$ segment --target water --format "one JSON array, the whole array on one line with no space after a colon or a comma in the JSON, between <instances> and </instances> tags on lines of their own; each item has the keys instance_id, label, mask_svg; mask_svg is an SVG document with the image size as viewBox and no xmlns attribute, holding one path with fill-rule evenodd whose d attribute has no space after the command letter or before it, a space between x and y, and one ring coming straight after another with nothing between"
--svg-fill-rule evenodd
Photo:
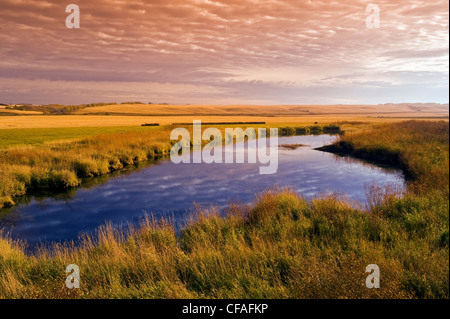
<instances>
[{"instance_id":1,"label":"water","mask_svg":"<svg viewBox=\"0 0 450 319\"><path fill-rule=\"evenodd\" d=\"M364 202L366 198L365 187L372 185L394 185L404 188L404 178L400 170L379 167L359 160L335 157L335 155L314 150L314 148L331 143L334 137L327 135L318 136L300 136L279 138L279 145L288 144L305 144L310 146L291 150L279 149L279 161L278 172L273 175L259 175L260 164L174 164L168 159L145 168L105 179L105 182L93 187L82 187L71 194L48 197L30 196L20 204L7 210L0 211L0 228L10 233L12 237L25 240L32 244L76 239L80 232L92 232L99 226L110 220L115 225L137 222L140 217L151 214L157 217L171 217L177 221L183 221L192 209L195 203L208 206L212 204L222 208L236 201L248 203L254 201L255 194L276 186L289 186L307 198L329 193L337 193L356 201ZM245 151L244 145L238 145L237 152Z\"/></svg>"}]
</instances>

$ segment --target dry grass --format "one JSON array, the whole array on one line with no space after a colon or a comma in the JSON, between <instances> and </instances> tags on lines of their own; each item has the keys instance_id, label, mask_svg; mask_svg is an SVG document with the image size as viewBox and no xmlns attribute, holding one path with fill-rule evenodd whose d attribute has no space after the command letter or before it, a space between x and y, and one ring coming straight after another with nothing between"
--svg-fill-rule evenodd
<instances>
[{"instance_id":1,"label":"dry grass","mask_svg":"<svg viewBox=\"0 0 450 319\"><path fill-rule=\"evenodd\" d=\"M0 208L15 205L15 197L23 195L30 190L61 190L77 187L83 178L104 175L141 162L168 155L174 142L170 141L171 125L162 127L129 127L28 129L0 130L0 162ZM334 125L328 126L315 125L311 127L285 127L279 128L280 135L287 136L312 132L318 134L322 132L339 133L339 127ZM192 132L192 126L187 129Z\"/></svg>"},{"instance_id":2,"label":"dry grass","mask_svg":"<svg viewBox=\"0 0 450 319\"><path fill-rule=\"evenodd\" d=\"M32 111L16 110L12 109L0 108L0 113L5 116L12 115L40 115L44 113L37 111Z\"/></svg>"},{"instance_id":3,"label":"dry grass","mask_svg":"<svg viewBox=\"0 0 450 319\"><path fill-rule=\"evenodd\" d=\"M338 153L343 153L387 164L391 164L403 168L408 177L413 180L411 188L420 193L427 193L433 190L442 191L448 198L449 186L449 123L444 121L437 122L411 121L407 121L399 123L378 125L355 134L347 134L341 137L339 142L331 147L331 151Z\"/></svg>"},{"instance_id":4,"label":"dry grass","mask_svg":"<svg viewBox=\"0 0 450 319\"><path fill-rule=\"evenodd\" d=\"M134 164L166 155L170 152L171 144L169 139L170 129L147 129L140 132L132 132L100 135L76 140L50 142L37 146L21 146L9 147L0 153L0 207L14 205L14 197L25 194L28 190L39 189L60 190L78 186L82 178L104 175Z\"/></svg>"},{"instance_id":5,"label":"dry grass","mask_svg":"<svg viewBox=\"0 0 450 319\"><path fill-rule=\"evenodd\" d=\"M395 122L410 118L424 119L437 117L441 118L448 117L448 107L433 105L423 105L419 107L413 107L406 105L380 106L360 105L349 105L321 106L309 105L301 106L297 105L285 106L264 106L246 105L242 106L186 105L126 105L111 105L88 107L77 110L71 115L47 115L24 117L20 116L10 117L0 117L0 129L23 128L53 128L76 127L123 126L138 126L144 123L159 123L163 125L170 125L174 123L188 123L200 119L206 122L245 122L252 121L265 122L271 125L310 125L316 122L320 124L330 124L336 122L344 122L348 123L361 122L379 123L384 122Z\"/></svg>"},{"instance_id":6,"label":"dry grass","mask_svg":"<svg viewBox=\"0 0 450 319\"><path fill-rule=\"evenodd\" d=\"M147 105L143 104L137 105L126 104L124 105L108 105L81 109L74 112L74 114L135 114L157 116L225 116L290 117L322 115L330 116L337 115L350 115L397 116L404 117L405 115L414 116L437 116L448 115L448 107L435 105L422 105L418 107L412 107L408 105L319 105L271 105L267 106L255 105L153 105L155 104Z\"/></svg>"},{"instance_id":7,"label":"dry grass","mask_svg":"<svg viewBox=\"0 0 450 319\"><path fill-rule=\"evenodd\" d=\"M27 256L20 245L7 239L0 239L0 298L279 298L448 298L448 242L442 243L439 237L448 225L448 217L437 215L430 203L422 207L420 212L409 212L401 207L418 205L418 200L410 197L402 199L388 197L370 212L357 210L344 201L334 197L317 199L309 203L290 190L276 190L261 195L253 207L244 205L231 207L226 218L220 217L215 209L198 209L195 220L178 235L170 223L163 221L158 223L146 220L125 239L123 231L108 226L101 227L96 235L84 237L78 249L68 245L42 250L35 256ZM370 290L365 287L365 266L376 263L380 268L382 275L381 289ZM81 289L72 291L65 288L65 267L70 264L79 265L81 274ZM390 209L394 214L388 217L379 212Z\"/></svg>"},{"instance_id":8,"label":"dry grass","mask_svg":"<svg viewBox=\"0 0 450 319\"><path fill-rule=\"evenodd\" d=\"M79 247L68 245L43 249L33 256L26 255L23 245L0 236L0 298L449 298L449 281L448 122L407 122L376 127L368 131L346 136L343 141L357 154L381 154L388 159L401 160L413 178L413 186L407 194L400 194L374 187L368 190L369 204L366 209L358 208L336 196L324 197L308 202L290 190L273 190L259 196L254 205L232 205L224 218L213 208L199 208L194 220L178 235L170 222L143 220L141 227L131 230L127 239L121 229L114 229L109 225L100 228L97 234L83 237ZM124 139L106 136L85 139L74 144L56 144L38 148L31 158L28 148L3 155L5 159L24 162L52 158L42 167L67 163L65 157L47 156L53 147L57 150L99 156L100 163L113 164L106 159L115 159L120 153L133 162L132 151L150 147L149 140L140 135L124 135ZM65 266L76 263L81 269L81 290L69 290L65 288ZM365 266L376 263L381 269L381 289L368 290L365 286ZM91 162L77 165L85 172L94 172L101 168ZM18 176L28 176L26 165L17 167ZM165 143L167 135L161 140L153 133L151 143Z\"/></svg>"},{"instance_id":9,"label":"dry grass","mask_svg":"<svg viewBox=\"0 0 450 319\"><path fill-rule=\"evenodd\" d=\"M201 120L204 122L246 122L250 121L257 122L265 122L269 125L311 125L317 122L320 124L328 124L339 121L347 117L308 116L290 117L233 116L162 116L125 116L111 115L107 116L103 115L42 115L40 116L6 116L0 117L0 130L7 129L46 128L69 128L98 127L137 126L146 123L158 123L162 125L170 125L174 123L191 123L195 120ZM373 118L370 122L390 121L385 119L377 119ZM358 116L357 120L366 120ZM391 121L398 121L398 119L392 119Z\"/></svg>"}]
</instances>

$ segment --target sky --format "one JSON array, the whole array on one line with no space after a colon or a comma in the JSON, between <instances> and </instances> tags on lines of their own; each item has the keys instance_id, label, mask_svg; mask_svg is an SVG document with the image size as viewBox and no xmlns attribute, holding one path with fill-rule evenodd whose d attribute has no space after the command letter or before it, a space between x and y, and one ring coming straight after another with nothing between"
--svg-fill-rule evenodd
<instances>
[{"instance_id":1,"label":"sky","mask_svg":"<svg viewBox=\"0 0 450 319\"><path fill-rule=\"evenodd\" d=\"M428 102L448 103L449 71L449 2L439 0L338 0L131 0L0 0L0 103L71 104L135 101L161 103L188 104L364 104ZM80 9L80 28L66 28L66 7L76 3ZM368 28L366 6L376 4L380 11L380 28Z\"/></svg>"}]
</instances>

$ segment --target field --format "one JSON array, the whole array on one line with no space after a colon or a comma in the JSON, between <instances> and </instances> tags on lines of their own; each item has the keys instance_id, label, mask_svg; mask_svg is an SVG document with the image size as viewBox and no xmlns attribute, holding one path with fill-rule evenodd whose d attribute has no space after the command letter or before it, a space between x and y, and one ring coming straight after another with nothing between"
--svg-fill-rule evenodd
<instances>
[{"instance_id":1,"label":"field","mask_svg":"<svg viewBox=\"0 0 450 319\"><path fill-rule=\"evenodd\" d=\"M80 246L74 247L70 243L43 249L32 255L26 253L26 243L13 241L5 235L0 237L0 298L449 298L449 126L447 120L436 121L432 118L443 118L449 114L443 107L431 106L425 108L394 106L384 113L377 113L375 108L341 107L337 112L331 107L307 107L283 107L278 116L269 112L273 107L264 108L260 112L254 107L237 117L240 107L226 109L206 107L188 106L193 114L181 113L181 106L116 105L84 108L75 111L76 115L0 116L0 205L14 205L14 198L34 188L62 189L77 186L82 178L102 175L142 161L167 154L172 144L168 139L172 127L139 127L143 123L169 124L200 119L204 121L267 121L267 126L294 127L335 124L347 132L328 151L390 164L402 168L410 180L407 192L401 195L392 190L373 188L369 191L369 207L357 207L336 196L318 198L308 202L290 189L273 189L258 195L254 205L232 205L226 217L220 217L215 207L199 207L190 224L178 234L170 221L142 220L142 226L131 230L128 239L121 230L105 225L95 234L85 234ZM364 286L365 267L375 261L383 270L382 289L370 290ZM73 292L65 288L65 267L75 262L83 271L83 287ZM115 111L123 115L103 115ZM405 122L405 118L423 119ZM78 112L94 114L98 115L82 115Z\"/></svg>"},{"instance_id":2,"label":"field","mask_svg":"<svg viewBox=\"0 0 450 319\"><path fill-rule=\"evenodd\" d=\"M157 158L168 155L173 144L169 139L173 126L151 127L144 127L136 126L132 127L74 128L18 129L0 130L0 149L4 150L0 155L0 208L15 205L15 198L26 194L30 191L58 191L78 187L85 178L101 176L120 170L126 167ZM294 135L298 131L307 132L310 128L319 133L325 130L339 131L339 126L333 125L325 126L315 125L313 126L279 127L280 135ZM192 132L192 126L187 129ZM255 128L263 125L254 125ZM232 127L237 125L228 125Z\"/></svg>"},{"instance_id":3,"label":"field","mask_svg":"<svg viewBox=\"0 0 450 319\"><path fill-rule=\"evenodd\" d=\"M283 117L281 118L312 116L332 116L347 115L389 116L395 117L416 116L420 113L424 116L434 116L437 114L448 114L448 108L438 105L329 105L278 105L268 106L246 105L224 105L222 106L206 105L138 105L124 104L126 105L108 105L86 108L75 111L74 114L130 114L154 116L227 116L274 117Z\"/></svg>"},{"instance_id":4,"label":"field","mask_svg":"<svg viewBox=\"0 0 450 319\"><path fill-rule=\"evenodd\" d=\"M129 132L143 133L154 130L156 128L135 126L114 126L112 127L70 127L50 128L28 128L0 130L0 149L12 146L22 145L42 145L47 142L54 141L72 141L76 139L85 138L91 136L110 134L116 134Z\"/></svg>"},{"instance_id":5,"label":"field","mask_svg":"<svg viewBox=\"0 0 450 319\"><path fill-rule=\"evenodd\" d=\"M162 125L170 125L174 123L187 123L200 119L206 122L239 122L254 121L277 125L313 124L317 122L321 124L340 121L389 122L393 122L404 119L448 119L448 105L414 105L396 105L324 106L309 105L299 106L218 106L196 105L148 105L142 104L111 105L88 107L70 112L63 116L48 115L30 116L0 117L0 129L25 128L41 128L123 126L138 126L144 123L158 123ZM45 107L40 109L45 112Z\"/></svg>"}]
</instances>

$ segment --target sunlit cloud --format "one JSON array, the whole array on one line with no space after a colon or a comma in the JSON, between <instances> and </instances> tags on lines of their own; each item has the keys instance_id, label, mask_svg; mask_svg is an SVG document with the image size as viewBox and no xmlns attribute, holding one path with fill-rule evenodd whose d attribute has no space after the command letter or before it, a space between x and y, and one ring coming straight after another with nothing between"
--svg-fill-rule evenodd
<instances>
[{"instance_id":1,"label":"sunlit cloud","mask_svg":"<svg viewBox=\"0 0 450 319\"><path fill-rule=\"evenodd\" d=\"M58 0L0 0L0 102L65 103L82 103L98 101L145 100L168 101L174 103L236 103L286 104L331 103L448 102L448 1L377 0L381 13L381 28L367 29L365 23L367 1L229 0L177 0L127 1L85 0L75 1L81 8L81 29L67 29L65 6L70 3Z\"/></svg>"}]
</instances>

